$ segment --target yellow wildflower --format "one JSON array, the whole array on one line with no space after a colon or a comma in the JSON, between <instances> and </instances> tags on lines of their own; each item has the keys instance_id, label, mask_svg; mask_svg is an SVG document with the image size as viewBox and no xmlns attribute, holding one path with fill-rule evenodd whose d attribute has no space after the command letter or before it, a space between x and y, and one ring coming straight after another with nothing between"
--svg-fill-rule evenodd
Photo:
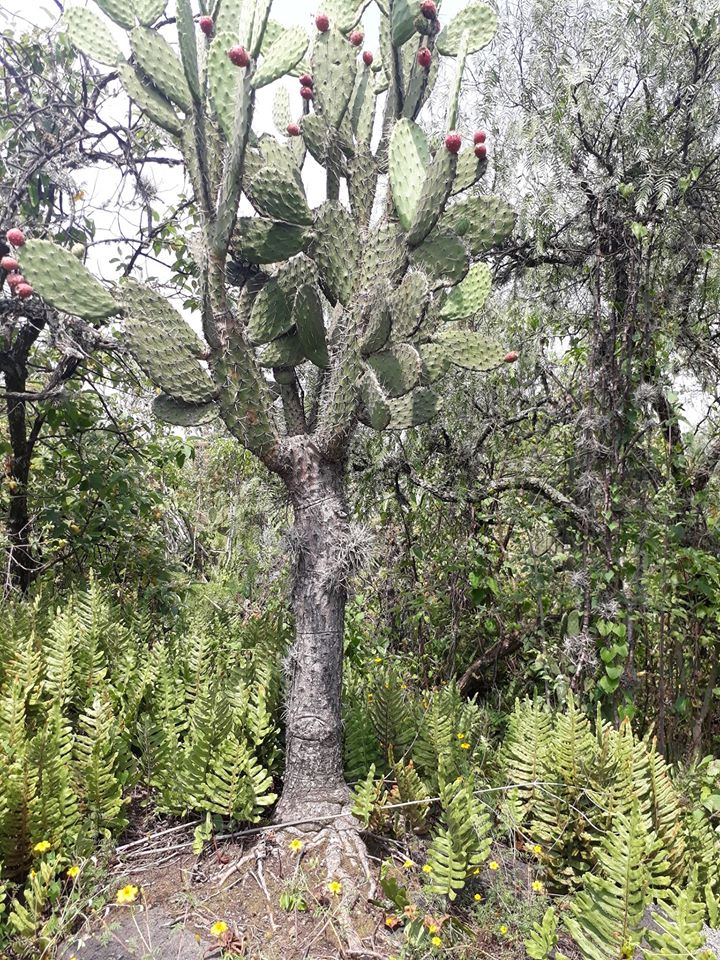
<instances>
[{"instance_id":1,"label":"yellow wildflower","mask_svg":"<svg viewBox=\"0 0 720 960\"><path fill-rule=\"evenodd\" d=\"M37 854L43 854L47 852L51 849L52 845L48 840L44 840L35 844L33 848L33 852Z\"/></svg>"},{"instance_id":2,"label":"yellow wildflower","mask_svg":"<svg viewBox=\"0 0 720 960\"><path fill-rule=\"evenodd\" d=\"M70 866L66 872L69 878L73 879L78 876L80 872L80 868L78 865Z\"/></svg>"},{"instance_id":3,"label":"yellow wildflower","mask_svg":"<svg viewBox=\"0 0 720 960\"><path fill-rule=\"evenodd\" d=\"M431 942L435 947L438 947L442 945L442 941L440 937L436 936L432 937Z\"/></svg>"},{"instance_id":4,"label":"yellow wildflower","mask_svg":"<svg viewBox=\"0 0 720 960\"><path fill-rule=\"evenodd\" d=\"M342 883L336 880L333 880L328 883L328 889L331 893L336 895L341 893L342 889Z\"/></svg>"},{"instance_id":5,"label":"yellow wildflower","mask_svg":"<svg viewBox=\"0 0 720 960\"><path fill-rule=\"evenodd\" d=\"M477 894L474 894L474 899L477 903L478 902L482 901L482 897L479 893L475 893Z\"/></svg>"},{"instance_id":6,"label":"yellow wildflower","mask_svg":"<svg viewBox=\"0 0 720 960\"><path fill-rule=\"evenodd\" d=\"M413 867L414 865L412 860L406 859L403 864L404 869L409 869Z\"/></svg>"},{"instance_id":7,"label":"yellow wildflower","mask_svg":"<svg viewBox=\"0 0 720 960\"><path fill-rule=\"evenodd\" d=\"M464 740L465 738L465 734L463 733L457 733L456 735L459 740Z\"/></svg>"},{"instance_id":8,"label":"yellow wildflower","mask_svg":"<svg viewBox=\"0 0 720 960\"><path fill-rule=\"evenodd\" d=\"M228 924L224 921L216 921L210 928L210 932L211 936L215 937L219 937L226 933L228 929Z\"/></svg>"},{"instance_id":9,"label":"yellow wildflower","mask_svg":"<svg viewBox=\"0 0 720 960\"><path fill-rule=\"evenodd\" d=\"M382 663L383 662L383 658L378 656L374 658L374 662L378 664Z\"/></svg>"},{"instance_id":10,"label":"yellow wildflower","mask_svg":"<svg viewBox=\"0 0 720 960\"><path fill-rule=\"evenodd\" d=\"M290 850L294 852L299 852L303 847L303 843L300 839L296 838L290 841L289 846Z\"/></svg>"},{"instance_id":11,"label":"yellow wildflower","mask_svg":"<svg viewBox=\"0 0 720 960\"><path fill-rule=\"evenodd\" d=\"M508 932L508 927L504 924L500 926L499 931L502 935L506 935Z\"/></svg>"},{"instance_id":12,"label":"yellow wildflower","mask_svg":"<svg viewBox=\"0 0 720 960\"><path fill-rule=\"evenodd\" d=\"M464 742L460 744L462 750L469 750L471 747L470 743L466 742Z\"/></svg>"},{"instance_id":13,"label":"yellow wildflower","mask_svg":"<svg viewBox=\"0 0 720 960\"><path fill-rule=\"evenodd\" d=\"M428 929L429 933L433 934L437 932L438 928L436 924L432 923L428 925Z\"/></svg>"},{"instance_id":14,"label":"yellow wildflower","mask_svg":"<svg viewBox=\"0 0 720 960\"><path fill-rule=\"evenodd\" d=\"M489 866L488 864L490 870L495 871L499 870L499 865L497 861L493 860L494 861L490 861Z\"/></svg>"},{"instance_id":15,"label":"yellow wildflower","mask_svg":"<svg viewBox=\"0 0 720 960\"><path fill-rule=\"evenodd\" d=\"M542 882L538 880L532 881L532 890L539 893L543 892L544 886Z\"/></svg>"},{"instance_id":16,"label":"yellow wildflower","mask_svg":"<svg viewBox=\"0 0 720 960\"><path fill-rule=\"evenodd\" d=\"M137 899L139 893L139 889L137 886L129 884L117 891L116 899L116 903L120 905L132 903Z\"/></svg>"},{"instance_id":17,"label":"yellow wildflower","mask_svg":"<svg viewBox=\"0 0 720 960\"><path fill-rule=\"evenodd\" d=\"M479 867L476 867L473 871L473 875L476 876L480 875L480 871L481 872Z\"/></svg>"},{"instance_id":18,"label":"yellow wildflower","mask_svg":"<svg viewBox=\"0 0 720 960\"><path fill-rule=\"evenodd\" d=\"M431 873L432 869L432 868L429 864L425 864L422 868L422 871L427 874Z\"/></svg>"},{"instance_id":19,"label":"yellow wildflower","mask_svg":"<svg viewBox=\"0 0 720 960\"><path fill-rule=\"evenodd\" d=\"M542 853L542 849L541 845L537 844L535 844L532 849L532 850L535 855L539 855Z\"/></svg>"}]
</instances>

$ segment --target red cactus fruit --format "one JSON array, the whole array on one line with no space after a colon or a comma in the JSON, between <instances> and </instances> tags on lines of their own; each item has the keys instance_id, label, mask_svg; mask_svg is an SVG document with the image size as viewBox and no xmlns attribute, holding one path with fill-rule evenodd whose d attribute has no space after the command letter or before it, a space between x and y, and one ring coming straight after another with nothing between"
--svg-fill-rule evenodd
<instances>
[{"instance_id":1,"label":"red cactus fruit","mask_svg":"<svg viewBox=\"0 0 720 960\"><path fill-rule=\"evenodd\" d=\"M15 293L19 298L24 299L31 297L33 294L33 288L27 283L20 283L15 289Z\"/></svg>"},{"instance_id":2,"label":"red cactus fruit","mask_svg":"<svg viewBox=\"0 0 720 960\"><path fill-rule=\"evenodd\" d=\"M421 47L417 54L417 58L418 62L422 67L426 69L430 66L432 59L432 54L431 50L427 47Z\"/></svg>"},{"instance_id":3,"label":"red cactus fruit","mask_svg":"<svg viewBox=\"0 0 720 960\"><path fill-rule=\"evenodd\" d=\"M302 87L306 87L313 88L313 78L308 74L304 74L299 78L299 82Z\"/></svg>"},{"instance_id":4,"label":"red cactus fruit","mask_svg":"<svg viewBox=\"0 0 720 960\"><path fill-rule=\"evenodd\" d=\"M514 351L510 351L505 355L504 360L505 362L510 363L517 361L519 354Z\"/></svg>"},{"instance_id":5,"label":"red cactus fruit","mask_svg":"<svg viewBox=\"0 0 720 960\"><path fill-rule=\"evenodd\" d=\"M25 277L18 273L14 273L7 277L7 281L8 286L12 289L24 283L25 283Z\"/></svg>"},{"instance_id":6,"label":"red cactus fruit","mask_svg":"<svg viewBox=\"0 0 720 960\"><path fill-rule=\"evenodd\" d=\"M473 141L476 145L480 144L484 144L486 140L486 134L484 130L477 130L474 134Z\"/></svg>"},{"instance_id":7,"label":"red cactus fruit","mask_svg":"<svg viewBox=\"0 0 720 960\"><path fill-rule=\"evenodd\" d=\"M450 132L445 139L445 145L447 150L452 154L457 154L461 147L462 141L460 135L456 132Z\"/></svg>"},{"instance_id":8,"label":"red cactus fruit","mask_svg":"<svg viewBox=\"0 0 720 960\"><path fill-rule=\"evenodd\" d=\"M213 32L214 28L214 22L212 17L208 16L203 16L199 18L199 25L201 32L207 36L211 36Z\"/></svg>"},{"instance_id":9,"label":"red cactus fruit","mask_svg":"<svg viewBox=\"0 0 720 960\"><path fill-rule=\"evenodd\" d=\"M300 91L301 97L306 100L312 100L314 96L314 90L310 87L302 87Z\"/></svg>"},{"instance_id":10,"label":"red cactus fruit","mask_svg":"<svg viewBox=\"0 0 720 960\"><path fill-rule=\"evenodd\" d=\"M16 271L19 267L18 261L11 257L5 255L0 262L0 268L8 272Z\"/></svg>"},{"instance_id":11,"label":"red cactus fruit","mask_svg":"<svg viewBox=\"0 0 720 960\"><path fill-rule=\"evenodd\" d=\"M319 13L315 18L315 22L317 30L323 33L328 31L330 23L328 16L324 13Z\"/></svg>"},{"instance_id":12,"label":"red cactus fruit","mask_svg":"<svg viewBox=\"0 0 720 960\"><path fill-rule=\"evenodd\" d=\"M435 20L437 16L437 8L434 0L423 0L420 6L422 14L429 20Z\"/></svg>"},{"instance_id":13,"label":"red cactus fruit","mask_svg":"<svg viewBox=\"0 0 720 960\"><path fill-rule=\"evenodd\" d=\"M349 37L349 41L353 46L358 47L363 43L364 38L364 34L359 30L355 30L350 33Z\"/></svg>"},{"instance_id":14,"label":"red cactus fruit","mask_svg":"<svg viewBox=\"0 0 720 960\"><path fill-rule=\"evenodd\" d=\"M6 235L7 239L10 244L15 247L20 247L24 245L26 241L25 236L21 230L17 228L11 228Z\"/></svg>"},{"instance_id":15,"label":"red cactus fruit","mask_svg":"<svg viewBox=\"0 0 720 960\"><path fill-rule=\"evenodd\" d=\"M485 143L480 143L475 146L474 150L475 156L479 159L484 159L487 154L487 147Z\"/></svg>"},{"instance_id":16,"label":"red cactus fruit","mask_svg":"<svg viewBox=\"0 0 720 960\"><path fill-rule=\"evenodd\" d=\"M300 126L296 123L291 123L287 125L287 134L292 137L301 136L301 131Z\"/></svg>"},{"instance_id":17,"label":"red cactus fruit","mask_svg":"<svg viewBox=\"0 0 720 960\"><path fill-rule=\"evenodd\" d=\"M228 57L233 64L242 68L246 68L250 63L250 58L244 47L240 46L236 46L228 50Z\"/></svg>"},{"instance_id":18,"label":"red cactus fruit","mask_svg":"<svg viewBox=\"0 0 720 960\"><path fill-rule=\"evenodd\" d=\"M369 67L373 62L374 57L372 52L368 50L363 52L362 58L365 65Z\"/></svg>"}]
</instances>

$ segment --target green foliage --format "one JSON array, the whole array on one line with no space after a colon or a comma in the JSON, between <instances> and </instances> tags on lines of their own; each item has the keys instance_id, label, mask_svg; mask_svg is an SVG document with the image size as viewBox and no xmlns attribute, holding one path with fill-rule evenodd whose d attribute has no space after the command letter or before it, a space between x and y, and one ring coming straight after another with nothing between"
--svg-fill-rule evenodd
<instances>
[{"instance_id":1,"label":"green foliage","mask_svg":"<svg viewBox=\"0 0 720 960\"><path fill-rule=\"evenodd\" d=\"M492 841L490 835L491 819L485 806L475 797L473 782L459 778L441 787L440 793L441 819L428 850L428 863L431 869L429 887L432 892L445 895L453 901L473 871L487 859Z\"/></svg>"},{"instance_id":2,"label":"green foliage","mask_svg":"<svg viewBox=\"0 0 720 960\"><path fill-rule=\"evenodd\" d=\"M547 960L553 956L558 940L558 922L555 910L551 906L544 914L541 922L534 924L530 936L523 942L528 956L534 960Z\"/></svg>"}]
</instances>

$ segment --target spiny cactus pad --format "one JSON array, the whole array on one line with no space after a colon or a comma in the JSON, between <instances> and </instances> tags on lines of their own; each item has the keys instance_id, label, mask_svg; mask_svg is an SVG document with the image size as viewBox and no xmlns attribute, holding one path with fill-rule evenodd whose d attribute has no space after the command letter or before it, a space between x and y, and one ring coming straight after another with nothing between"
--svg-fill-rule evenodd
<instances>
[{"instance_id":1,"label":"spiny cactus pad","mask_svg":"<svg viewBox=\"0 0 720 960\"><path fill-rule=\"evenodd\" d=\"M292 316L296 325L298 338L305 357L317 366L324 368L329 365L329 359L325 331L322 303L316 290L312 285L306 284L301 286L296 295L293 307Z\"/></svg>"},{"instance_id":2,"label":"spiny cactus pad","mask_svg":"<svg viewBox=\"0 0 720 960\"><path fill-rule=\"evenodd\" d=\"M431 388L421 387L406 395L389 401L390 413L390 419L386 429L395 430L410 429L432 420L438 413L442 405L440 397Z\"/></svg>"},{"instance_id":3,"label":"spiny cactus pad","mask_svg":"<svg viewBox=\"0 0 720 960\"><path fill-rule=\"evenodd\" d=\"M388 399L384 394L373 371L371 370L366 372L361 382L359 392L364 408L363 422L379 431L385 429L390 421L391 411Z\"/></svg>"},{"instance_id":4,"label":"spiny cactus pad","mask_svg":"<svg viewBox=\"0 0 720 960\"><path fill-rule=\"evenodd\" d=\"M167 0L133 0L135 13L140 23L146 26L151 26L165 11L167 4Z\"/></svg>"},{"instance_id":5,"label":"spiny cactus pad","mask_svg":"<svg viewBox=\"0 0 720 960\"><path fill-rule=\"evenodd\" d=\"M487 168L487 159L478 159L473 152L468 150L463 152L459 156L455 176L452 189L452 195L455 195L473 186L482 175Z\"/></svg>"},{"instance_id":6,"label":"spiny cactus pad","mask_svg":"<svg viewBox=\"0 0 720 960\"><path fill-rule=\"evenodd\" d=\"M428 281L426 275L419 271L411 271L406 274L401 284L392 292L389 301L390 312L392 317L392 335L394 340L401 341L409 338L415 334L422 320L428 291Z\"/></svg>"},{"instance_id":7,"label":"spiny cactus pad","mask_svg":"<svg viewBox=\"0 0 720 960\"><path fill-rule=\"evenodd\" d=\"M339 300L344 306L349 303L353 292L356 275L355 265L361 259L361 249L356 225L345 207L335 201L327 201L316 211L314 255L322 280L324 292L332 304Z\"/></svg>"},{"instance_id":8,"label":"spiny cactus pad","mask_svg":"<svg viewBox=\"0 0 720 960\"><path fill-rule=\"evenodd\" d=\"M467 36L467 53L471 54L477 52L491 42L497 30L497 17L494 11L484 3L472 2L465 6L439 34L436 43L438 51L443 55L450 56L456 56L460 50L463 36Z\"/></svg>"},{"instance_id":9,"label":"spiny cactus pad","mask_svg":"<svg viewBox=\"0 0 720 960\"><path fill-rule=\"evenodd\" d=\"M500 365L503 361L506 353L506 349L476 332L446 328L436 335L435 343L445 351L448 359L457 366L468 370L479 371L488 371Z\"/></svg>"},{"instance_id":10,"label":"spiny cactus pad","mask_svg":"<svg viewBox=\"0 0 720 960\"><path fill-rule=\"evenodd\" d=\"M368 357L367 364L373 371L379 383L385 392L391 397L398 397L407 393L420 383L422 364L420 356L416 348L409 344L402 343Z\"/></svg>"},{"instance_id":11,"label":"spiny cactus pad","mask_svg":"<svg viewBox=\"0 0 720 960\"><path fill-rule=\"evenodd\" d=\"M489 293L491 285L491 275L489 267L483 263L478 263L471 267L466 277L450 291L440 310L440 317L445 320L462 320L475 314L482 308Z\"/></svg>"},{"instance_id":12,"label":"spiny cactus pad","mask_svg":"<svg viewBox=\"0 0 720 960\"><path fill-rule=\"evenodd\" d=\"M183 68L188 86L195 101L199 102L201 98L200 80L198 63L196 31L193 15L191 0L175 0L177 30Z\"/></svg>"},{"instance_id":13,"label":"spiny cactus pad","mask_svg":"<svg viewBox=\"0 0 720 960\"><path fill-rule=\"evenodd\" d=\"M22 272L37 294L51 306L59 310L94 321L103 320L120 312L120 307L113 297L87 270L71 251L45 240L28 240L18 253Z\"/></svg>"},{"instance_id":14,"label":"spiny cactus pad","mask_svg":"<svg viewBox=\"0 0 720 960\"><path fill-rule=\"evenodd\" d=\"M450 361L448 352L441 343L429 343L420 345L418 349L422 360L421 382L425 386L432 384L446 375L450 368Z\"/></svg>"},{"instance_id":15,"label":"spiny cactus pad","mask_svg":"<svg viewBox=\"0 0 720 960\"><path fill-rule=\"evenodd\" d=\"M255 88L260 88L278 79L292 70L302 59L308 47L308 38L306 33L301 27L287 28L270 47L264 55L261 63L253 77L252 83Z\"/></svg>"},{"instance_id":16,"label":"spiny cactus pad","mask_svg":"<svg viewBox=\"0 0 720 960\"><path fill-rule=\"evenodd\" d=\"M131 47L137 61L143 71L166 97L186 112L191 111L191 95L182 65L170 45L157 31L142 26L134 28L130 35Z\"/></svg>"},{"instance_id":17,"label":"spiny cactus pad","mask_svg":"<svg viewBox=\"0 0 720 960\"><path fill-rule=\"evenodd\" d=\"M493 196L478 196L467 198L449 208L442 218L441 225L450 229L463 238L469 247L472 254L476 256L492 248L502 242L514 229L516 218L515 212L511 206L501 199Z\"/></svg>"},{"instance_id":18,"label":"spiny cactus pad","mask_svg":"<svg viewBox=\"0 0 720 960\"><path fill-rule=\"evenodd\" d=\"M247 330L248 341L254 345L258 345L270 342L285 333L293 326L292 313L292 305L280 284L275 279L271 279L263 288L257 296L254 302Z\"/></svg>"},{"instance_id":19,"label":"spiny cactus pad","mask_svg":"<svg viewBox=\"0 0 720 960\"><path fill-rule=\"evenodd\" d=\"M331 127L338 127L346 111L355 86L356 68L356 51L338 30L332 28L316 38L312 56L312 73L315 85L316 107Z\"/></svg>"},{"instance_id":20,"label":"spiny cactus pad","mask_svg":"<svg viewBox=\"0 0 720 960\"><path fill-rule=\"evenodd\" d=\"M453 231L438 227L427 237L423 243L412 252L412 262L438 284L458 284L468 272L469 264L469 256L467 248L463 242Z\"/></svg>"},{"instance_id":21,"label":"spiny cactus pad","mask_svg":"<svg viewBox=\"0 0 720 960\"><path fill-rule=\"evenodd\" d=\"M218 409L216 403L188 403L162 393L153 399L152 407L153 413L159 420L173 425L186 427L204 424L215 418L218 414Z\"/></svg>"},{"instance_id":22,"label":"spiny cactus pad","mask_svg":"<svg viewBox=\"0 0 720 960\"><path fill-rule=\"evenodd\" d=\"M389 153L389 174L393 201L401 224L407 232L412 228L428 169L433 161L424 131L410 119L404 118L396 122L391 139Z\"/></svg>"},{"instance_id":23,"label":"spiny cactus pad","mask_svg":"<svg viewBox=\"0 0 720 960\"><path fill-rule=\"evenodd\" d=\"M427 172L417 204L411 227L408 233L408 243L412 246L416 246L422 242L438 221L452 188L458 158L446 150L440 150L436 154Z\"/></svg>"},{"instance_id":24,"label":"spiny cactus pad","mask_svg":"<svg viewBox=\"0 0 720 960\"><path fill-rule=\"evenodd\" d=\"M298 225L255 217L239 218L233 239L233 250L236 255L259 264L275 263L293 256L303 251L308 243L307 231Z\"/></svg>"},{"instance_id":25,"label":"spiny cactus pad","mask_svg":"<svg viewBox=\"0 0 720 960\"><path fill-rule=\"evenodd\" d=\"M285 164L265 162L245 186L246 193L258 212L274 218L295 224L308 225L312 223L312 213L308 207L302 178L295 167L291 172ZM288 158L292 158L288 151Z\"/></svg>"},{"instance_id":26,"label":"spiny cactus pad","mask_svg":"<svg viewBox=\"0 0 720 960\"><path fill-rule=\"evenodd\" d=\"M176 136L180 136L183 131L182 123L170 102L157 91L146 83L132 66L125 63L119 66L119 75L128 95L147 116L159 126Z\"/></svg>"},{"instance_id":27,"label":"spiny cactus pad","mask_svg":"<svg viewBox=\"0 0 720 960\"><path fill-rule=\"evenodd\" d=\"M96 0L97 5L112 19L121 26L126 29L131 29L135 24L133 4L126 1L128 0Z\"/></svg>"},{"instance_id":28,"label":"spiny cactus pad","mask_svg":"<svg viewBox=\"0 0 720 960\"><path fill-rule=\"evenodd\" d=\"M78 7L74 7L65 11L62 18L62 23L66 30L69 41L77 50L94 60L105 65L115 66L122 57L121 51L106 23L90 10Z\"/></svg>"},{"instance_id":29,"label":"spiny cactus pad","mask_svg":"<svg viewBox=\"0 0 720 960\"><path fill-rule=\"evenodd\" d=\"M398 48L403 46L415 32L415 19L419 11L419 4L410 0L395 0L392 4L391 22L392 42Z\"/></svg>"},{"instance_id":30,"label":"spiny cactus pad","mask_svg":"<svg viewBox=\"0 0 720 960\"><path fill-rule=\"evenodd\" d=\"M258 361L261 367L292 367L303 363L306 358L297 332L293 330L266 345L259 355Z\"/></svg>"}]
</instances>

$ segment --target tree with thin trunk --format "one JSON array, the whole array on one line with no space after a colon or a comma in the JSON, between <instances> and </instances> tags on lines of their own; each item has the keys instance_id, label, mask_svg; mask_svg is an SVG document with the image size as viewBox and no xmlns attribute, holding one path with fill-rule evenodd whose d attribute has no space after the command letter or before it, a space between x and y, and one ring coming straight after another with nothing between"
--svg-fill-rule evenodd
<instances>
[{"instance_id":1,"label":"tree with thin trunk","mask_svg":"<svg viewBox=\"0 0 720 960\"><path fill-rule=\"evenodd\" d=\"M285 483L292 506L294 644L289 654L285 776L277 817L321 820L348 811L348 790L343 777L341 703L344 613L348 580L361 550L345 501L345 472L350 442L360 423L376 430L409 430L436 415L442 398L433 385L454 366L483 372L517 357L472 330L490 290L490 270L478 258L512 231L515 215L505 203L476 189L488 163L482 130L464 149L455 128L465 59L488 44L497 29L493 10L473 1L441 30L435 3L400 0L380 4L379 50L363 49L362 15L367 3L332 0L316 19L312 43L301 27L285 27L271 18L269 0L176 1L176 21L161 21L167 0L97 1L103 12L128 32L130 59L126 60L106 20L84 8L70 8L63 17L69 39L82 53L116 70L127 94L181 152L192 188L199 227L190 244L200 280L201 340L164 296L129 277L112 290L96 281L69 252L40 237L30 240L18 251L23 271L45 303L99 324L120 315L125 342L160 392L153 403L157 417L180 426L221 418L230 433ZM445 124L447 136L432 143L416 121L442 67L454 74ZM253 132L257 92L276 82L273 115L280 137ZM304 190L313 159L323 169L327 199L311 210Z\"/></svg>"}]
</instances>

